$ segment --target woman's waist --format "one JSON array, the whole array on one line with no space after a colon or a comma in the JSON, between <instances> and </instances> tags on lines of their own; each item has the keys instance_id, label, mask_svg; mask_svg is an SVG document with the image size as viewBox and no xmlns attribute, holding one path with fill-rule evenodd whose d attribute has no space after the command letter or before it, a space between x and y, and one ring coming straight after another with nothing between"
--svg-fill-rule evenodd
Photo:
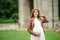
<instances>
[{"instance_id":1,"label":"woman's waist","mask_svg":"<svg viewBox=\"0 0 60 40\"><path fill-rule=\"evenodd\" d=\"M39 31L44 29L41 27L35 27L34 26L33 31Z\"/></svg>"}]
</instances>

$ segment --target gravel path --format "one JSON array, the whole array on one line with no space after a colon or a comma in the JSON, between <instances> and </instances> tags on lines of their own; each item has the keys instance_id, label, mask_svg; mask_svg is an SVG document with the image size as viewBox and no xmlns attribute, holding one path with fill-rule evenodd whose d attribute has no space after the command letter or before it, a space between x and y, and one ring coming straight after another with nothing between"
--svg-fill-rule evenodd
<instances>
[{"instance_id":1,"label":"gravel path","mask_svg":"<svg viewBox=\"0 0 60 40\"><path fill-rule=\"evenodd\" d=\"M0 24L0 30L14 30L19 28L18 24Z\"/></svg>"}]
</instances>

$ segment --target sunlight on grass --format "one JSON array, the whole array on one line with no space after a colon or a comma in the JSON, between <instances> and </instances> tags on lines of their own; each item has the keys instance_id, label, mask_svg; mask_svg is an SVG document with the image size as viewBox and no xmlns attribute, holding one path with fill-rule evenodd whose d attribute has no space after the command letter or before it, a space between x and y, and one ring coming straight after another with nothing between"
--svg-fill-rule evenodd
<instances>
[{"instance_id":1,"label":"sunlight on grass","mask_svg":"<svg viewBox=\"0 0 60 40\"><path fill-rule=\"evenodd\" d=\"M0 40L30 40L30 34L25 30L21 31L23 30L17 30L19 31L15 30L3 30L5 31L0 30ZM46 40L60 40L60 34L52 31L50 30L45 30L45 36Z\"/></svg>"},{"instance_id":2,"label":"sunlight on grass","mask_svg":"<svg viewBox=\"0 0 60 40\"><path fill-rule=\"evenodd\" d=\"M45 30L45 34L46 40L60 40L60 34L51 30Z\"/></svg>"},{"instance_id":3,"label":"sunlight on grass","mask_svg":"<svg viewBox=\"0 0 60 40\"><path fill-rule=\"evenodd\" d=\"M20 31L13 30L15 31L9 30L11 31L5 30L7 31L0 31L0 40L29 40L30 38L28 32L24 31L22 31L18 30Z\"/></svg>"}]
</instances>

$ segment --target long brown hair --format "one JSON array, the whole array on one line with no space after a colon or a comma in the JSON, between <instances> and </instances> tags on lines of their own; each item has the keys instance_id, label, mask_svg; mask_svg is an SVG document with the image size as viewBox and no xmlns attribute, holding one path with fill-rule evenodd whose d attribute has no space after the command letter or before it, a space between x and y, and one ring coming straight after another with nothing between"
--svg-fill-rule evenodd
<instances>
[{"instance_id":1,"label":"long brown hair","mask_svg":"<svg viewBox=\"0 0 60 40\"><path fill-rule=\"evenodd\" d=\"M39 11L38 12L37 18L39 19L40 17L40 11L37 9L33 9L31 12L30 19L30 24L29 22L30 26L30 29L33 30L33 28L34 24L32 23L34 19L34 14L35 10Z\"/></svg>"},{"instance_id":2,"label":"long brown hair","mask_svg":"<svg viewBox=\"0 0 60 40\"><path fill-rule=\"evenodd\" d=\"M40 18L40 11L38 9L33 9L31 12L30 18L34 18L34 14L35 10L39 11L38 12L37 18Z\"/></svg>"},{"instance_id":3,"label":"long brown hair","mask_svg":"<svg viewBox=\"0 0 60 40\"><path fill-rule=\"evenodd\" d=\"M41 15L40 13L41 13L38 9L33 9L30 16L30 21L29 22L30 26L29 24L31 30L33 30L34 24L32 24L32 22L34 19L34 14L35 10L39 11L38 12L37 18L40 20L41 18L40 19ZM48 22L48 21L44 15L43 18L44 16L44 20L42 22L44 23ZM43 24L41 22L42 25L43 28Z\"/></svg>"}]
</instances>

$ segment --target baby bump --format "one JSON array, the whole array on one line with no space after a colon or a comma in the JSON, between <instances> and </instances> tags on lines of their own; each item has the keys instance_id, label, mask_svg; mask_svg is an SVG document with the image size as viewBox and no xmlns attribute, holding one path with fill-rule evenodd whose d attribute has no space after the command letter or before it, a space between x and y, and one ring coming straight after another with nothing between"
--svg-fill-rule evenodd
<instances>
[{"instance_id":1,"label":"baby bump","mask_svg":"<svg viewBox=\"0 0 60 40\"><path fill-rule=\"evenodd\" d=\"M34 29L33 27L33 32L40 33L40 28L35 27Z\"/></svg>"}]
</instances>

